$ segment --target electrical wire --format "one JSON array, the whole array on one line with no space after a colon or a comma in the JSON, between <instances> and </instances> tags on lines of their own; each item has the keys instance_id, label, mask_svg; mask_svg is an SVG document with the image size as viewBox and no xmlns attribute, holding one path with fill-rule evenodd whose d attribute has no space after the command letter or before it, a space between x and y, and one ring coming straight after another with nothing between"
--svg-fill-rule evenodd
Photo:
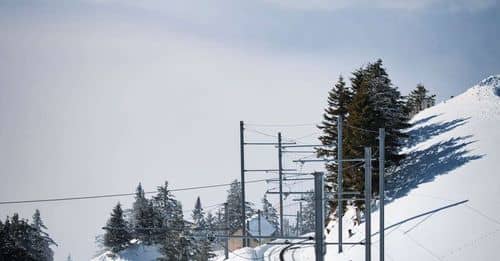
<instances>
[{"instance_id":1,"label":"electrical wire","mask_svg":"<svg viewBox=\"0 0 500 261\"><path fill-rule=\"evenodd\" d=\"M347 124L345 124L345 126L351 128L362 131L374 133L378 133L378 131L370 130L354 126Z\"/></svg>"},{"instance_id":2,"label":"electrical wire","mask_svg":"<svg viewBox=\"0 0 500 261\"><path fill-rule=\"evenodd\" d=\"M307 123L289 124L259 124L249 123L245 123L246 126L265 127L304 127L315 126L320 123Z\"/></svg>"},{"instance_id":3,"label":"electrical wire","mask_svg":"<svg viewBox=\"0 0 500 261\"><path fill-rule=\"evenodd\" d=\"M85 196L61 197L57 198L41 199L26 200L8 201L0 201L0 205L14 204L31 203L48 202L65 201L80 200L91 199L110 198L117 197L132 196L137 193L118 193L116 194L108 194ZM233 183L226 183L222 184L218 184L201 186L185 187L186 188L173 189L169 190L172 192L185 191L203 189L229 186ZM265 182L267 179L260 179L254 180L245 181L246 184ZM157 191L149 191L144 193L147 194L157 193Z\"/></svg>"}]
</instances>

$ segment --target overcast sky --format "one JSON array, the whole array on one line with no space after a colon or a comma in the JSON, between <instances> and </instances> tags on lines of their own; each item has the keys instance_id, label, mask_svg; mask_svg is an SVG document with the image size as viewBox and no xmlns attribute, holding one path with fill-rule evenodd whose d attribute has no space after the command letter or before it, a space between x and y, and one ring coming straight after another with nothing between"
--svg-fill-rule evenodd
<instances>
[{"instance_id":1,"label":"overcast sky","mask_svg":"<svg viewBox=\"0 0 500 261\"><path fill-rule=\"evenodd\" d=\"M316 132L313 125L320 120L328 91L339 74L346 76L354 69L382 57L394 84L405 94L419 82L424 83L441 100L460 93L488 75L500 73L500 10L497 1L435 0L324 1L320 0L178 1L89 0L85 1L0 1L0 176L0 201L131 192L140 181L148 191L168 180L173 188L229 182L239 177L238 122L273 124L304 124L308 126L273 128L249 125L248 140L269 141L269 137L249 132L253 129L274 135L280 128L286 137L301 137ZM97 251L93 238L99 234L113 205L119 200L128 207L132 198L114 198L94 200L0 206L1 219L17 211L27 218L39 207L52 236L60 245L55 249L57 261L71 253L76 260L87 260ZM206 206L224 202L225 188L175 193L188 211L199 194ZM261 168L276 168L276 153L272 150L248 150L248 167ZM248 187L249 199L257 202L268 186L257 184ZM301 141L315 142L314 134Z\"/></svg>"}]
</instances>

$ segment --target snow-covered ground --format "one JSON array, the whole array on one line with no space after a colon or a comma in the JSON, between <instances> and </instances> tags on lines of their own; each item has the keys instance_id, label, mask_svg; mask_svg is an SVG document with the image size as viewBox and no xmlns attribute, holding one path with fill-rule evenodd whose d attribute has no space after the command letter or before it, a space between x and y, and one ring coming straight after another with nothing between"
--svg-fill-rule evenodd
<instances>
[{"instance_id":1,"label":"snow-covered ground","mask_svg":"<svg viewBox=\"0 0 500 261\"><path fill-rule=\"evenodd\" d=\"M497 250L500 245L500 172L498 167L500 163L500 75L489 77L460 95L421 112L412 119L414 126L408 130L412 137L403 153L409 154L397 175L388 178L385 229L386 241L386 260L394 261L449 260L498 260ZM344 246L344 253L337 253L337 246L328 246L325 260L364 260L364 246ZM350 227L355 234L350 238L344 237L347 242L359 242L364 239L364 223L358 226L352 226L353 209L349 209L344 217L345 229L344 236ZM312 246L291 248L284 253L285 260L314 260L314 250ZM279 253L283 246L272 246L262 252L243 249L235 253L242 255L254 253L251 257L262 260L279 260ZM379 260L378 237L379 229L378 222L379 214L376 208L372 216L372 260ZM337 241L337 231L333 222L331 233L327 235L327 241ZM242 260L240 256L230 260Z\"/></svg>"},{"instance_id":2,"label":"snow-covered ground","mask_svg":"<svg viewBox=\"0 0 500 261\"><path fill-rule=\"evenodd\" d=\"M114 253L108 251L90 260L93 261L156 261L158 257L162 257L158 250L157 246L147 246L140 244L133 244L126 249L122 251L117 254L112 254Z\"/></svg>"},{"instance_id":3,"label":"snow-covered ground","mask_svg":"<svg viewBox=\"0 0 500 261\"><path fill-rule=\"evenodd\" d=\"M498 168L500 160L500 76L490 77L456 97L441 103L416 115L413 119L414 126L408 131L411 136L404 151L408 156L396 175L388 176L385 229L386 241L386 260L394 261L449 260L459 261L480 260L498 260L496 253L500 243L500 174ZM230 260L279 260L280 251L287 246L265 245L257 248L244 248L230 253ZM127 260L153 260L160 255L154 247L143 247L137 244L113 257L108 252L97 257L92 261ZM364 260L364 245L344 246L344 253L337 253L337 246L330 245L327 249L326 260L348 261L353 260ZM364 223L358 226L353 225L354 209L349 208L344 217L345 241L358 243L364 239ZM285 260L314 260L314 250L312 245L306 246L291 246L284 254ZM378 237L379 231L377 206L373 206L375 210L372 216L372 260L378 260ZM338 241L334 222L329 224L332 232L326 236L328 242ZM218 252L215 261L223 260L223 252ZM348 228L355 232L351 238L347 237Z\"/></svg>"}]
</instances>

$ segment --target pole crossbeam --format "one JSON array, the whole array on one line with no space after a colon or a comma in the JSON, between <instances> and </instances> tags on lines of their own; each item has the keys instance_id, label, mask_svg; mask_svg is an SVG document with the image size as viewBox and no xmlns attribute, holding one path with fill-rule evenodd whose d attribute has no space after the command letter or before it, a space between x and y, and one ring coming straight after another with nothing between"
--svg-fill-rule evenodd
<instances>
[{"instance_id":1,"label":"pole crossbeam","mask_svg":"<svg viewBox=\"0 0 500 261\"><path fill-rule=\"evenodd\" d=\"M297 145L289 145L281 146L286 149L287 148L307 148L314 147L312 148L317 147L332 147L333 145L314 144L306 144L300 145L301 144Z\"/></svg>"},{"instance_id":2,"label":"pole crossbeam","mask_svg":"<svg viewBox=\"0 0 500 261\"><path fill-rule=\"evenodd\" d=\"M296 160L293 160L293 162L299 163L318 162L339 162L339 160L335 159L300 159ZM363 162L368 159L360 158L356 158L352 159L342 159L342 162ZM375 158L370 159L373 161L378 160Z\"/></svg>"},{"instance_id":3,"label":"pole crossbeam","mask_svg":"<svg viewBox=\"0 0 500 261\"><path fill-rule=\"evenodd\" d=\"M280 192L267 191L266 194L286 194L284 195L289 194L311 194L315 193L311 191L312 192L293 192L295 191L288 192L284 192L280 193Z\"/></svg>"},{"instance_id":4,"label":"pole crossbeam","mask_svg":"<svg viewBox=\"0 0 500 261\"><path fill-rule=\"evenodd\" d=\"M264 145L262 146L266 145L270 145L275 146L279 145L279 143L271 142L247 142L243 144L246 145L257 145L255 146ZM285 142L281 144L288 144L292 145L293 144L297 144L294 142L289 142L285 143Z\"/></svg>"},{"instance_id":5,"label":"pole crossbeam","mask_svg":"<svg viewBox=\"0 0 500 261\"><path fill-rule=\"evenodd\" d=\"M277 169L245 169L244 172L278 172L281 170ZM281 171L296 171L296 169L284 169Z\"/></svg>"}]
</instances>

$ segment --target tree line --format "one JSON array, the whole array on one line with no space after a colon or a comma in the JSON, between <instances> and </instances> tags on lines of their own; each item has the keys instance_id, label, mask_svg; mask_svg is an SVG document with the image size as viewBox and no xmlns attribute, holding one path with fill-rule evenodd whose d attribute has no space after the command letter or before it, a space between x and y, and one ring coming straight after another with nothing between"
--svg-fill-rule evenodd
<instances>
[{"instance_id":1,"label":"tree line","mask_svg":"<svg viewBox=\"0 0 500 261\"><path fill-rule=\"evenodd\" d=\"M191 220L187 220L184 216L182 206L169 189L167 182L157 188L156 194L151 197L147 198L141 184L137 185L134 202L131 209L123 209L119 201L114 207L106 224L103 228L105 232L100 243L108 250L113 253L117 253L133 244L152 245L158 247L162 256L159 260L194 260L205 261L214 256L213 251L223 249L225 239L221 237L235 232L242 229L241 184L235 179L229 187L225 204L220 205L214 212L206 213L198 196L191 214ZM262 215L277 228L279 227L278 219L276 210L265 196L262 201ZM246 213L248 217L256 213L253 204L247 202ZM228 219L224 216L227 206Z\"/></svg>"}]
</instances>

